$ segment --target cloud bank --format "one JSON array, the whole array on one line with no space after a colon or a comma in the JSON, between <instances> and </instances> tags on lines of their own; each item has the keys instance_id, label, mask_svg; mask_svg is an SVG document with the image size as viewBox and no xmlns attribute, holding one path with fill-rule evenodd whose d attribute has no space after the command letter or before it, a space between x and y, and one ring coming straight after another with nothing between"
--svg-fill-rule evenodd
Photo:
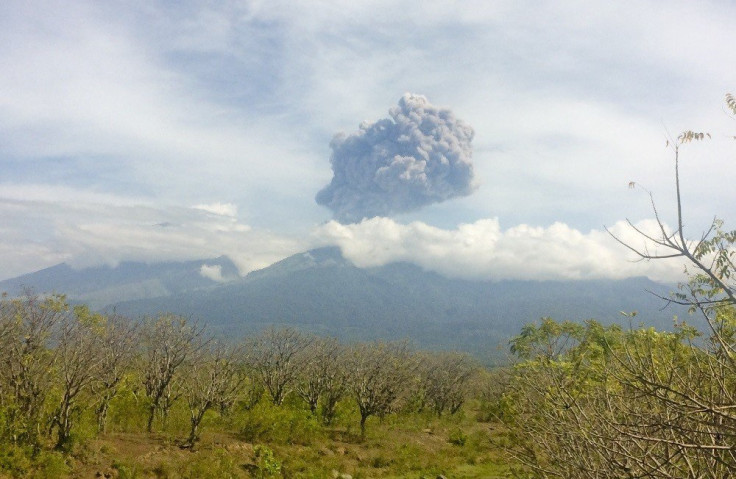
<instances>
[{"instance_id":1,"label":"cloud bank","mask_svg":"<svg viewBox=\"0 0 736 479\"><path fill-rule=\"evenodd\" d=\"M329 184L316 195L316 202L332 209L335 219L342 223L353 223L363 219L415 210L426 205L470 194L475 190L471 144L474 134L473 128L455 117L451 111L433 106L424 96L406 93L398 102L398 106L390 109L390 117L372 123L364 122L356 133L335 135L330 144L332 150L331 163L334 176Z\"/></svg>"},{"instance_id":2,"label":"cloud bank","mask_svg":"<svg viewBox=\"0 0 736 479\"><path fill-rule=\"evenodd\" d=\"M339 246L344 256L358 267L374 267L396 262L409 262L450 277L487 280L527 279L554 280L613 278L645 276L658 281L678 281L682 279L683 265L676 261L633 262L633 255L599 228L584 232L560 222L544 227L521 224L503 230L498 218L482 219L452 228L439 228L419 221L403 224L382 216L347 225L334 221L315 227L310 235L297 238L277 234L241 223L233 204L214 202L184 207L140 203L135 199L55 188L39 189L33 194L27 188L0 193L0 231L4 240L0 243L0 280L63 262L79 267L107 264L113 266L122 261L150 262L196 260L226 255L236 264L241 274L266 267L288 256L317 247L331 245ZM627 244L641 246L640 239L621 220L610 229ZM218 266L205 265L199 273L216 281L227 280ZM644 231L657 233L656 224L652 219L636 223Z\"/></svg>"},{"instance_id":3,"label":"cloud bank","mask_svg":"<svg viewBox=\"0 0 736 479\"><path fill-rule=\"evenodd\" d=\"M189 207L137 203L130 199L90 194L76 195L70 190L63 200L49 198L45 196L61 197L64 192L51 188L51 193L42 193L26 198L4 198L0 191L0 216L3 220L0 230L3 240L0 244L0 280L65 262L79 268L106 264L114 266L123 261L137 261L148 262L199 260L227 255L243 275L253 270L263 268L285 257L306 249L307 245L302 241L261 229L255 229L237 219L235 208L231 204L214 203ZM206 266L199 273L216 281L225 280L218 266Z\"/></svg>"},{"instance_id":4,"label":"cloud bank","mask_svg":"<svg viewBox=\"0 0 736 479\"><path fill-rule=\"evenodd\" d=\"M584 233L559 222L547 227L536 227L523 224L502 231L498 219L484 219L468 224L461 224L455 229L442 229L419 222L400 224L388 218L372 218L357 224L344 225L334 221L328 222L315 231L316 241L339 246L344 256L360 267L374 267L396 262L409 262L451 277L490 280L516 279L525 280L583 280L605 278L619 279L636 276L646 276L653 280L671 282L683 280L683 264L677 261L635 262L630 252L614 240L603 230L594 230ZM628 244L641 246L641 239L621 220L610 228L612 232ZM641 230L657 234L657 225L652 219L636 224ZM656 251L651 245L648 251Z\"/></svg>"}]
</instances>

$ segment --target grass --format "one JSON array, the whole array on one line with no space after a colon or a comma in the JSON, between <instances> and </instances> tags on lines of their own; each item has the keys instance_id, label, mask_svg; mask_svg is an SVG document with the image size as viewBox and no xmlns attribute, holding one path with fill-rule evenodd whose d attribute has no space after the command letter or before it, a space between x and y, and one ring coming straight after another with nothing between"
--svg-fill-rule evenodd
<instances>
[{"instance_id":1,"label":"grass","mask_svg":"<svg viewBox=\"0 0 736 479\"><path fill-rule=\"evenodd\" d=\"M348 405L343 408L332 426L324 426L297 402L276 407L264 401L251 411L236 411L224 419L215 414L208 417L200 442L194 450L179 448L186 424L174 413L165 432L148 434L136 427L124 432L125 419L111 426L111 432L80 442L68 456L51 453L39 460L15 459L19 467L0 469L0 477L93 477L140 478L337 478L349 476L353 478L435 478L440 474L453 478L493 478L508 477L508 463L491 441L496 425L476 420L477 411L472 410L440 418L428 413L404 413L369 419L366 437L360 438L357 416ZM12 462L13 454L0 455L0 462Z\"/></svg>"},{"instance_id":2,"label":"grass","mask_svg":"<svg viewBox=\"0 0 736 479\"><path fill-rule=\"evenodd\" d=\"M278 408L264 400L251 410L235 410L224 418L214 412L206 416L201 440L193 450L179 447L187 432L187 417L184 410L172 410L167 427L152 434L145 433L143 424L132 422L121 412L111 420L108 434L94 435L93 417L80 427L84 433L67 454L44 450L36 456L20 448L0 448L0 477L60 477L171 478L346 478L435 478L441 474L449 478L492 478L509 477L508 461L493 443L501 436L499 425L485 421L479 405L475 404L453 416L437 417L430 412L392 414L383 418L369 417L366 437L360 437L359 418L350 401L342 404L332 426L325 426L296 399Z\"/></svg>"}]
</instances>

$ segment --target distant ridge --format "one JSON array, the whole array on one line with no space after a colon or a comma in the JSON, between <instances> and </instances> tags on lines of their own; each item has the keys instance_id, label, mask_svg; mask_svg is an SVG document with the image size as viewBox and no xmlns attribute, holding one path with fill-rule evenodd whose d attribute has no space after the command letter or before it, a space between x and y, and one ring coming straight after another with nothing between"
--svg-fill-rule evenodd
<instances>
[{"instance_id":1,"label":"distant ridge","mask_svg":"<svg viewBox=\"0 0 736 479\"><path fill-rule=\"evenodd\" d=\"M673 288L645 279L570 281L478 281L451 279L409 263L396 263L374 268L358 268L344 258L338 248L327 247L296 254L240 279L232 262L225 257L208 260L161 264L122 263L115 268L104 267L75 270L66 265L60 265L0 283L0 290L14 292L22 283L40 292L53 291L68 294L71 300L88 302L97 309L112 310L135 317L170 312L203 321L213 333L236 337L273 325L286 325L347 340L388 339L409 338L422 348L465 350L485 358L503 357L509 338L518 333L522 325L545 316L578 321L594 318L605 323L617 323L628 326L630 320L619 312L639 311L634 326L643 324L663 329L671 328L673 315L686 316L686 310L671 308L661 310L663 302L645 290L650 290L665 295ZM227 282L220 283L200 275L202 265L219 266Z\"/></svg>"},{"instance_id":2,"label":"distant ridge","mask_svg":"<svg viewBox=\"0 0 736 479\"><path fill-rule=\"evenodd\" d=\"M122 301L159 297L216 286L219 282L202 275L202 266L218 267L224 281L233 281L239 279L237 267L225 256L213 259L182 262L145 263L135 262L122 262L114 267L109 266L75 269L64 263L35 272L0 282L0 290L14 296L21 294L24 288L29 288L38 293L65 293L70 300L85 302L96 309Z\"/></svg>"}]
</instances>

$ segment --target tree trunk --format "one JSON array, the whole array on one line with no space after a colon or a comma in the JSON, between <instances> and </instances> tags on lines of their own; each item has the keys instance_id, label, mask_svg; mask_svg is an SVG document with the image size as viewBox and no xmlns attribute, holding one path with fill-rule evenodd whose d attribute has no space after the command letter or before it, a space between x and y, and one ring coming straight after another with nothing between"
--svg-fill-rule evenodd
<instances>
[{"instance_id":1,"label":"tree trunk","mask_svg":"<svg viewBox=\"0 0 736 479\"><path fill-rule=\"evenodd\" d=\"M102 401L96 410L98 430L98 433L104 433L106 430L106 422L109 405L109 399L104 397Z\"/></svg>"},{"instance_id":2,"label":"tree trunk","mask_svg":"<svg viewBox=\"0 0 736 479\"><path fill-rule=\"evenodd\" d=\"M365 438L366 427L365 424L369 414L365 414L361 412L360 429L361 427L361 438Z\"/></svg>"},{"instance_id":3,"label":"tree trunk","mask_svg":"<svg viewBox=\"0 0 736 479\"><path fill-rule=\"evenodd\" d=\"M199 440L198 430L204 415L209 408L209 406L206 406L199 411L191 416L190 421L191 425L189 437L182 446L184 448L193 448L195 443Z\"/></svg>"},{"instance_id":4,"label":"tree trunk","mask_svg":"<svg viewBox=\"0 0 736 479\"><path fill-rule=\"evenodd\" d=\"M56 450L63 450L69 441L71 434L72 423L71 416L73 404L73 396L66 392L59 407L56 417L56 423L58 427L58 435L57 442L55 446Z\"/></svg>"},{"instance_id":5,"label":"tree trunk","mask_svg":"<svg viewBox=\"0 0 736 479\"><path fill-rule=\"evenodd\" d=\"M149 415L147 425L147 432L150 433L152 432L154 418L156 409L156 405L152 404L149 409Z\"/></svg>"}]
</instances>

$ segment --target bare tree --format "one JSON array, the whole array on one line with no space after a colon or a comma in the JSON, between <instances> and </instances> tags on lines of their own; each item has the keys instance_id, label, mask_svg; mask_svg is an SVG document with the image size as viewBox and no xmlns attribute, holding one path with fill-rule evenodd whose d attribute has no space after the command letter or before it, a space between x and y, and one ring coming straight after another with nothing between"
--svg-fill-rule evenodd
<instances>
[{"instance_id":1,"label":"bare tree","mask_svg":"<svg viewBox=\"0 0 736 479\"><path fill-rule=\"evenodd\" d=\"M104 326L104 318L101 314L92 313L87 306L76 306L74 310L74 315L68 317L61 323L58 341L56 347L57 359L57 366L61 391L61 398L52 418L52 425L58 429L57 449L63 449L69 441L73 425L73 415L78 408L78 398L93 382L98 374L102 359L101 350L101 338L99 333Z\"/></svg>"},{"instance_id":2,"label":"bare tree","mask_svg":"<svg viewBox=\"0 0 736 479\"><path fill-rule=\"evenodd\" d=\"M670 302L689 306L692 311L699 311L713 334L717 336L722 325L717 322L714 316L719 306L728 305L736 305L736 266L734 262L734 247L736 243L736 231L722 231L723 221L716 217L702 234L698 240L690 240L686 238L679 173L680 149L685 144L710 138L710 134L685 131L676 139L668 141L674 153L675 186L676 200L676 227L674 231L670 231L660 216L651 192L649 195L658 230L657 234L650 234L635 226L632 222L627 220L629 227L645 241L647 246L639 247L627 243L610 231L609 234L621 244L637 255L640 260L648 261L680 258L686 260L690 279L689 283L680 285L681 293L674 294L672 298L663 298ZM722 346L728 348L731 354L736 352L723 341ZM657 249L650 251L651 245Z\"/></svg>"},{"instance_id":3,"label":"bare tree","mask_svg":"<svg viewBox=\"0 0 736 479\"><path fill-rule=\"evenodd\" d=\"M348 372L348 387L356 402L361 416L360 422L361 436L365 436L366 421L370 416L389 414L396 406L398 401L406 390L412 375L416 368L415 360L406 342L372 342L353 345L346 354L345 365Z\"/></svg>"},{"instance_id":4,"label":"bare tree","mask_svg":"<svg viewBox=\"0 0 736 479\"><path fill-rule=\"evenodd\" d=\"M335 338L317 338L303 351L300 362L302 365L299 370L299 375L295 385L295 391L308 405L312 414L316 413L319 404L322 403L322 419L328 425L334 417L337 403L345 393L346 385L346 378L344 364L344 349Z\"/></svg>"},{"instance_id":5,"label":"bare tree","mask_svg":"<svg viewBox=\"0 0 736 479\"><path fill-rule=\"evenodd\" d=\"M441 416L445 411L455 414L464 403L468 392L469 382L475 368L469 356L464 354L446 352L448 353L430 353L422 356L422 364L420 368L420 380L425 399L437 415Z\"/></svg>"},{"instance_id":6,"label":"bare tree","mask_svg":"<svg viewBox=\"0 0 736 479\"><path fill-rule=\"evenodd\" d=\"M0 345L0 383L3 389L8 392L7 415L7 431L12 442L23 442L37 445L40 437L42 411L53 382L54 369L57 361L57 351L52 347L60 324L64 322L69 314L69 309L63 296L54 295L42 298L27 290L24 296L14 299L3 299L0 303L0 321L3 341Z\"/></svg>"},{"instance_id":7,"label":"bare tree","mask_svg":"<svg viewBox=\"0 0 736 479\"><path fill-rule=\"evenodd\" d=\"M190 324L185 318L169 314L165 314L153 319L148 319L144 324L141 332L143 347L144 374L143 383L146 394L150 401L147 431L152 432L154 418L157 411L161 412L164 424L171 405L179 397L178 386L175 382L179 367L203 346L203 328L195 324Z\"/></svg>"},{"instance_id":8,"label":"bare tree","mask_svg":"<svg viewBox=\"0 0 736 479\"><path fill-rule=\"evenodd\" d=\"M269 328L248 342L248 362L264 385L275 405L281 405L285 397L294 385L300 368L300 354L308 347L313 339L292 328L285 328L279 329Z\"/></svg>"},{"instance_id":9,"label":"bare tree","mask_svg":"<svg viewBox=\"0 0 736 479\"><path fill-rule=\"evenodd\" d=\"M138 337L138 331L135 323L127 318L114 314L105 318L104 328L100 332L100 339L101 343L100 358L101 363L96 378L92 385L93 395L98 398L98 404L95 410L99 432L105 432L109 406L112 399L117 395L119 386L126 372L130 370L136 353Z\"/></svg>"},{"instance_id":10,"label":"bare tree","mask_svg":"<svg viewBox=\"0 0 736 479\"><path fill-rule=\"evenodd\" d=\"M183 386L190 413L190 433L182 447L192 448L199 439L200 426L206 412L212 408L224 404L230 404L235 401L244 383L246 376L244 366L241 361L242 353L238 347L214 343L205 351L192 360L188 361L184 373Z\"/></svg>"}]
</instances>

